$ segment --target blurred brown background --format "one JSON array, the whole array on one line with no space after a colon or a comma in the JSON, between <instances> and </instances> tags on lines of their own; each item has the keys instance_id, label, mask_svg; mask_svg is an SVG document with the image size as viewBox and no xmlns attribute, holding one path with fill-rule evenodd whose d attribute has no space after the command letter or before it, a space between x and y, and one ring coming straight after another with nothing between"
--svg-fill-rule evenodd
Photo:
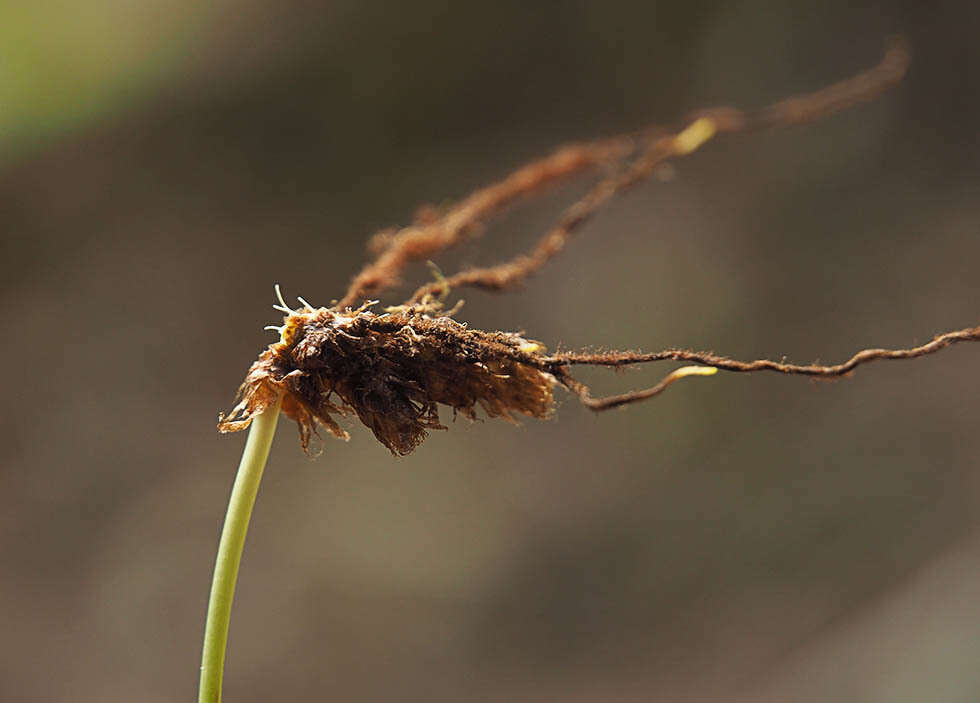
<instances>
[{"instance_id":1,"label":"blurred brown background","mask_svg":"<svg viewBox=\"0 0 980 703\"><path fill-rule=\"evenodd\" d=\"M221 0L204 8L188 0L148 3L95 0L56 7L15 2L0 9L0 195L4 393L0 520L0 699L7 701L194 701L207 594L219 528L245 435L219 436L213 428L252 359L269 341L273 282L320 305L339 295L364 259L366 238L379 227L409 222L416 205L453 200L562 143L676 120L694 108L730 103L748 107L823 85L876 63L888 35L907 35L915 57L906 82L883 98L818 124L722 140L677 163L674 180L638 187L590 223L554 264L515 294L467 293L461 318L480 328L522 329L553 347L709 348L735 357L835 362L866 346L905 346L978 321L980 240L980 13L976 2L421 2ZM488 701L974 701L980 699L979 348L963 344L928 359L872 365L840 383L726 374L683 382L652 403L593 416L566 395L553 422L456 424L397 461L358 424L348 445L328 438L318 459L303 456L291 422L282 422L254 516L232 621L225 700ZM440 259L444 269L494 261L529 244L588 183L586 178L508 213L480 239ZM662 369L587 374L599 392L652 383Z\"/></svg>"}]
</instances>

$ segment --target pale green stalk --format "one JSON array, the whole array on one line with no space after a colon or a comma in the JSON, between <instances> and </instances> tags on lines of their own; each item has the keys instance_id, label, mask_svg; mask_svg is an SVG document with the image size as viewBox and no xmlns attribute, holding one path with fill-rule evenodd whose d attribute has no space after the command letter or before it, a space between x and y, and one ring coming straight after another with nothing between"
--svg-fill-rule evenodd
<instances>
[{"instance_id":1,"label":"pale green stalk","mask_svg":"<svg viewBox=\"0 0 980 703\"><path fill-rule=\"evenodd\" d=\"M218 550L208 608L202 658L199 697L199 703L221 703L223 672L230 615L241 557L251 514L275 431L282 400L280 396L275 405L254 417L232 491Z\"/></svg>"}]
</instances>

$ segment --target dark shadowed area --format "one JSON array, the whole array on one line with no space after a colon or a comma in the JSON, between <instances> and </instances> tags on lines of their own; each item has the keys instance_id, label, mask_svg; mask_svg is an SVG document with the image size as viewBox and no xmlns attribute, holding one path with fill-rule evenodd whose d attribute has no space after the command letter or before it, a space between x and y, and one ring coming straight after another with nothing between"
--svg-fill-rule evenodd
<instances>
[{"instance_id":1,"label":"dark shadowed area","mask_svg":"<svg viewBox=\"0 0 980 703\"><path fill-rule=\"evenodd\" d=\"M875 64L889 35L904 34L914 55L906 81L876 101L810 125L718 139L610 205L578 232L557 259L518 291L497 295L467 290L459 318L475 329L522 331L553 349L691 347L736 357L835 363L866 347L904 347L980 322L980 45L976 2L436 2L218 0L205 8L188 0L147 4L94 1L56 10L24 3L0 9L0 262L0 308L7 403L0 413L0 701L194 701L208 591L221 521L245 437L214 430L251 362L274 337L273 284L323 306L343 294L375 230L410 222L418 205L450 203L563 143L676 122L695 109L728 103L749 108L827 84ZM361 425L349 421L350 443L325 434L319 458L304 456L293 423L282 419L253 518L231 624L225 701L924 701L968 702L980 699L980 344L962 344L925 359L874 363L837 382L733 373L683 381L647 403L595 415L560 388L554 420L453 422L398 460ZM586 176L511 209L474 239L438 258L442 271L495 262L529 246L593 180ZM652 385L668 367L581 372L598 394ZM384 302L397 303L433 273L419 264Z\"/></svg>"}]
</instances>

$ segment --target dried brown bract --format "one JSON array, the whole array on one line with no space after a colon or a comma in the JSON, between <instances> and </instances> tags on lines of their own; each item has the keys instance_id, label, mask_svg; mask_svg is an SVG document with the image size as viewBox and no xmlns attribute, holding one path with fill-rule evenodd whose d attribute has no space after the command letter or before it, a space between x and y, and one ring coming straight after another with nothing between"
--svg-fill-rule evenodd
<instances>
[{"instance_id":1,"label":"dried brown bract","mask_svg":"<svg viewBox=\"0 0 980 703\"><path fill-rule=\"evenodd\" d=\"M554 376L537 367L543 346L513 333L476 331L445 315L432 317L438 306L406 308L377 315L364 308L339 312L323 308L292 311L285 319L280 341L270 346L252 366L240 391L241 401L233 413L218 426L225 431L242 429L250 417L274 403L277 396L283 394L283 411L298 422L304 449L319 422L336 436L346 439L348 435L333 418L353 412L395 454L406 455L422 442L430 429L446 429L439 421L438 404L443 404L470 419L475 419L477 405L489 416L514 420L515 413L543 419L552 412Z\"/></svg>"},{"instance_id":2,"label":"dried brown bract","mask_svg":"<svg viewBox=\"0 0 980 703\"><path fill-rule=\"evenodd\" d=\"M814 93L793 97L751 113L728 107L702 111L686 126L673 132L658 130L567 146L442 210L422 209L412 226L380 232L369 244L374 258L353 280L342 300L332 308L315 308L301 299L304 309L290 310L280 295L278 309L286 314L278 342L269 346L252 366L239 391L239 401L230 415L219 419L221 432L247 428L253 417L283 398L282 410L297 422L305 449L320 424L337 437L349 437L334 418L353 413L395 454L411 453L432 429L445 429L437 414L440 403L473 420L479 405L489 417L548 417L553 409L553 387L559 384L575 394L587 408L599 411L652 398L681 378L724 370L735 372L769 371L826 378L844 376L860 365L880 359L910 359L930 354L961 341L980 341L980 326L942 334L926 344L908 349L865 349L838 366L797 365L765 360L740 362L706 352L671 349L656 353L622 352L545 354L544 346L515 333L473 331L442 310L441 301L452 288L470 286L499 291L517 286L558 254L576 229L616 195L645 180L668 159L689 154L716 135L811 121L873 97L903 77L909 57L902 41L894 41L876 67ZM527 197L558 181L599 166L613 171L576 202L528 253L496 265L463 271L422 286L402 305L376 315L364 299L393 286L408 263L429 257L479 232L484 221L518 199ZM659 361L680 361L695 365L676 369L651 388L603 398L593 398L588 388L573 377L568 367L578 364L613 367Z\"/></svg>"}]
</instances>

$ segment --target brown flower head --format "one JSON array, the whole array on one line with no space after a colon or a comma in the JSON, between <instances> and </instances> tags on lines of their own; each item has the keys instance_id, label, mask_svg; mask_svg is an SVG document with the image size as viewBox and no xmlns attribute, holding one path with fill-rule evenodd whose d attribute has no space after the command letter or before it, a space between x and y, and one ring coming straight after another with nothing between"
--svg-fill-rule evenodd
<instances>
[{"instance_id":1,"label":"brown flower head","mask_svg":"<svg viewBox=\"0 0 980 703\"><path fill-rule=\"evenodd\" d=\"M440 313L437 304L423 307L396 308L382 314L371 313L366 306L341 312L309 306L302 310L287 312L279 341L269 346L253 364L239 392L240 401L231 414L220 419L221 431L237 431L247 426L253 416L273 404L279 394L283 394L283 412L298 422L303 445L306 450L319 422L338 438L349 438L334 418L352 412L395 454L406 455L421 443L430 429L446 429L439 421L438 404L443 404L470 419L475 419L477 405L489 416L514 420L515 413L543 419L552 412L554 376L538 368L543 346L514 333L477 331Z\"/></svg>"}]
</instances>

